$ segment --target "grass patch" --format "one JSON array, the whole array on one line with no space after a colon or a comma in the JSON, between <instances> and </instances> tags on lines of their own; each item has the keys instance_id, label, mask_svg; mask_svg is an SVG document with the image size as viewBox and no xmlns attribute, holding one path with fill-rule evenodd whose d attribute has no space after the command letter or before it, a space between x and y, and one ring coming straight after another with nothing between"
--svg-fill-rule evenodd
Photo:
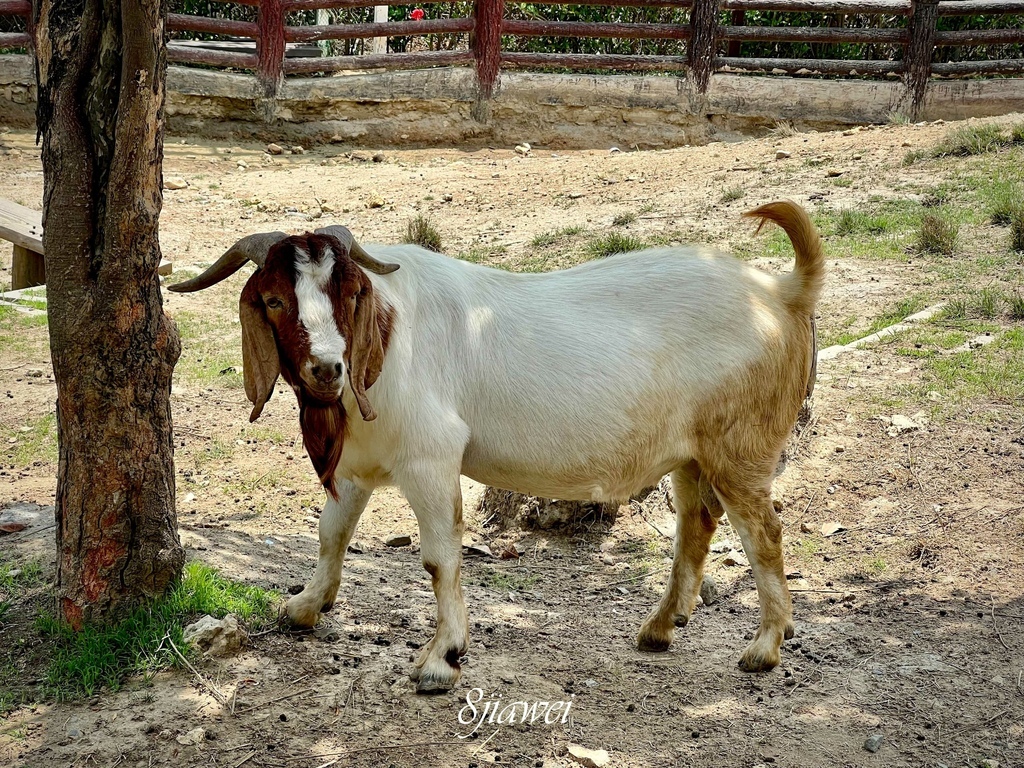
<instances>
[{"instance_id":1,"label":"grass patch","mask_svg":"<svg viewBox=\"0 0 1024 768\"><path fill-rule=\"evenodd\" d=\"M1019 404L1024 397L1024 328L1006 330L997 340L979 349L968 350L931 358L925 362L924 372L927 388L939 388L953 405L967 401L981 399Z\"/></svg>"},{"instance_id":2,"label":"grass patch","mask_svg":"<svg viewBox=\"0 0 1024 768\"><path fill-rule=\"evenodd\" d=\"M953 255L959 247L959 224L952 220L936 214L926 213L922 218L917 241L917 247L920 252L942 255Z\"/></svg>"},{"instance_id":3,"label":"grass patch","mask_svg":"<svg viewBox=\"0 0 1024 768\"><path fill-rule=\"evenodd\" d=\"M221 387L234 389L243 388L241 353L237 335L232 335L229 327L223 327L209 317L188 311L177 311L174 317L182 342L182 353L175 370L175 377L181 381L196 385Z\"/></svg>"},{"instance_id":4,"label":"grass patch","mask_svg":"<svg viewBox=\"0 0 1024 768\"><path fill-rule=\"evenodd\" d=\"M741 199L745 196L746 192L741 186L734 186L723 191L720 200L723 203L729 203Z\"/></svg>"},{"instance_id":5,"label":"grass patch","mask_svg":"<svg viewBox=\"0 0 1024 768\"><path fill-rule=\"evenodd\" d=\"M927 297L923 294L915 294L896 303L887 308L871 322L867 329L861 330L844 330L833 336L822 335L820 342L820 348L836 345L845 345L890 326L923 309L927 304ZM851 318L845 324L848 328L855 322L857 318Z\"/></svg>"},{"instance_id":6,"label":"grass patch","mask_svg":"<svg viewBox=\"0 0 1024 768\"><path fill-rule=\"evenodd\" d=\"M531 240L532 247L548 247L570 239L584 232L585 228L581 226L570 226L551 232L540 233Z\"/></svg>"},{"instance_id":7,"label":"grass patch","mask_svg":"<svg viewBox=\"0 0 1024 768\"><path fill-rule=\"evenodd\" d=\"M1019 288L1011 294L1007 300L1009 316L1012 321L1024 321L1024 295Z\"/></svg>"},{"instance_id":8,"label":"grass patch","mask_svg":"<svg viewBox=\"0 0 1024 768\"><path fill-rule=\"evenodd\" d=\"M1017 252L1024 252L1024 205L1016 209L1010 220L1010 248Z\"/></svg>"},{"instance_id":9,"label":"grass patch","mask_svg":"<svg viewBox=\"0 0 1024 768\"><path fill-rule=\"evenodd\" d=\"M939 157L949 156L962 157L988 153L997 151L1012 143L1011 134L998 125L990 124L968 126L961 126L951 130L933 152L934 156Z\"/></svg>"},{"instance_id":10,"label":"grass patch","mask_svg":"<svg viewBox=\"0 0 1024 768\"><path fill-rule=\"evenodd\" d=\"M12 561L0 561L0 625L3 625L6 615L14 605L15 598L19 592L38 585L42 580L42 565L39 560L35 559L20 563ZM0 706L1 713L4 706Z\"/></svg>"},{"instance_id":11,"label":"grass patch","mask_svg":"<svg viewBox=\"0 0 1024 768\"><path fill-rule=\"evenodd\" d=\"M986 191L983 196L987 204L988 213L991 223L1000 226L1009 226L1015 217L1024 216L1024 188L1019 184L1009 181L999 181Z\"/></svg>"},{"instance_id":12,"label":"grass patch","mask_svg":"<svg viewBox=\"0 0 1024 768\"><path fill-rule=\"evenodd\" d=\"M620 253L642 250L645 246L644 241L636 236L613 232L591 241L587 248L589 255L593 258L601 258Z\"/></svg>"},{"instance_id":13,"label":"grass patch","mask_svg":"<svg viewBox=\"0 0 1024 768\"><path fill-rule=\"evenodd\" d=\"M612 225L617 227L626 226L636 221L637 215L632 212L626 212L617 215L613 218Z\"/></svg>"},{"instance_id":14,"label":"grass patch","mask_svg":"<svg viewBox=\"0 0 1024 768\"><path fill-rule=\"evenodd\" d=\"M58 455L55 413L49 413L15 429L0 429L0 454L16 466L25 467L37 462L57 463Z\"/></svg>"},{"instance_id":15,"label":"grass patch","mask_svg":"<svg viewBox=\"0 0 1024 768\"><path fill-rule=\"evenodd\" d=\"M201 615L209 614L219 618L229 613L234 614L252 630L259 630L276 620L272 608L277 599L276 594L260 588L229 581L205 564L196 561L186 564L182 580L166 595L148 606L138 609L121 622L109 627L86 627L77 633L51 616L41 615L35 623L41 634L55 642L54 655L46 675L46 685L57 699L91 695L101 689L117 690L133 675L148 674L179 663L163 639L168 635L182 652L188 654L182 635L184 626Z\"/></svg>"},{"instance_id":16,"label":"grass patch","mask_svg":"<svg viewBox=\"0 0 1024 768\"><path fill-rule=\"evenodd\" d=\"M503 592L523 592L537 584L541 577L537 574L521 573L511 569L489 569L484 575L481 581L481 586Z\"/></svg>"},{"instance_id":17,"label":"grass patch","mask_svg":"<svg viewBox=\"0 0 1024 768\"><path fill-rule=\"evenodd\" d=\"M403 242L418 245L429 250L440 253L442 249L442 239L440 234L428 217L420 214L408 221Z\"/></svg>"}]
</instances>

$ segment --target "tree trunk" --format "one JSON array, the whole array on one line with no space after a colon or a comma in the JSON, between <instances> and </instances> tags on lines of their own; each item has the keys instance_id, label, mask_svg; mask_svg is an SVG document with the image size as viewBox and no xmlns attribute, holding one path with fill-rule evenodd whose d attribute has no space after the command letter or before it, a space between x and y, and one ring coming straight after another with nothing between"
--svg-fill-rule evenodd
<instances>
[{"instance_id":1,"label":"tree trunk","mask_svg":"<svg viewBox=\"0 0 1024 768\"><path fill-rule=\"evenodd\" d=\"M181 347L172 321L164 314L158 278L166 56L164 33L166 10L162 0L39 0L35 7L38 96L37 124L41 135L44 176L44 241L51 354L56 382L59 455L56 502L58 612L73 627L113 620L147 599L158 596L180 575L184 557L176 526L170 382Z\"/></svg>"}]
</instances>

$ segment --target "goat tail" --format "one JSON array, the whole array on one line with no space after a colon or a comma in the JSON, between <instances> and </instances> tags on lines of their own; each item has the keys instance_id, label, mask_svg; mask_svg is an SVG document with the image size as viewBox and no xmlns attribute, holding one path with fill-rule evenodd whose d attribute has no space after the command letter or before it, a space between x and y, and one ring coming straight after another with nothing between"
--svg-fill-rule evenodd
<instances>
[{"instance_id":1,"label":"goat tail","mask_svg":"<svg viewBox=\"0 0 1024 768\"><path fill-rule=\"evenodd\" d=\"M812 313L823 286L825 268L821 241L817 230L804 208L792 201L776 201L745 212L744 217L759 218L758 233L767 221L772 221L784 230L792 243L796 256L795 268L792 273L782 278L781 282L786 301L794 312Z\"/></svg>"}]
</instances>

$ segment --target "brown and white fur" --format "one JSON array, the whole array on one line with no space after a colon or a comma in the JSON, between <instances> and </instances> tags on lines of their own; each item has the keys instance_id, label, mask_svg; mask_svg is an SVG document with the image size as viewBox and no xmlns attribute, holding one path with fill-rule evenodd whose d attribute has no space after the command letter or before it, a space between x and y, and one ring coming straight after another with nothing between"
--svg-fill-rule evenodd
<instances>
[{"instance_id":1,"label":"brown and white fur","mask_svg":"<svg viewBox=\"0 0 1024 768\"><path fill-rule=\"evenodd\" d=\"M287 616L298 626L312 626L337 598L345 550L374 488L394 484L402 490L418 519L424 568L429 572L438 604L437 630L416 661L413 676L420 691L445 690L456 684L470 635L460 583L463 524L460 473L492 486L550 498L619 501L671 474L677 529L673 567L662 601L641 626L637 642L642 650L663 651L694 609L709 544L723 509L737 530L754 574L761 607L761 626L739 661L745 671L763 671L779 664L781 642L793 635L792 609L783 569L781 527L768 492L778 461L803 399L813 361L812 318L825 273L819 237L802 207L778 201L746 214L782 225L797 251L794 271L771 276L726 255L704 248L663 248L618 255L548 274L512 274L463 262L413 246L369 247L374 256L401 266L397 271L365 269L350 258L360 246L322 234L278 239L241 294L245 386L259 416L279 370L299 398L305 443L328 493L319 528L321 556L307 587L287 602Z\"/></svg>"}]
</instances>

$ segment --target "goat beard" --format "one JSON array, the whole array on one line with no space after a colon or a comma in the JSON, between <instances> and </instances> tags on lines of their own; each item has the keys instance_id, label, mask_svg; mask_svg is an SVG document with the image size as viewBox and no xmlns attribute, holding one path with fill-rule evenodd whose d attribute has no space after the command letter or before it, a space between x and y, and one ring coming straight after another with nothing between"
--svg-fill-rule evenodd
<instances>
[{"instance_id":1,"label":"goat beard","mask_svg":"<svg viewBox=\"0 0 1024 768\"><path fill-rule=\"evenodd\" d=\"M346 412L340 399L329 403L299 396L300 422L304 446L322 485L331 496L337 499L334 475L341 457L347 425Z\"/></svg>"}]
</instances>

